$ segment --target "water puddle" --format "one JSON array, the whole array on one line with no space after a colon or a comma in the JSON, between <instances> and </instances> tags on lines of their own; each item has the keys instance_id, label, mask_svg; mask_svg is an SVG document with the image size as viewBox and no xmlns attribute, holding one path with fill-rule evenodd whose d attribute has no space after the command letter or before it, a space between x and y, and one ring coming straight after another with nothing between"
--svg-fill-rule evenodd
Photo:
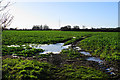
<instances>
[{"instance_id":1,"label":"water puddle","mask_svg":"<svg viewBox=\"0 0 120 80\"><path fill-rule=\"evenodd\" d=\"M64 43L59 43L55 44L48 44L50 45L46 44L40 45L42 44L38 45L35 46L33 45L32 44L28 46L38 49L42 48L40 49L46 50L43 52L39 54L42 54L51 53L51 52L55 54L59 54L62 50L62 49L66 49L70 46L72 45L68 45L64 46L63 47Z\"/></svg>"},{"instance_id":2,"label":"water puddle","mask_svg":"<svg viewBox=\"0 0 120 80\"><path fill-rule=\"evenodd\" d=\"M81 51L80 53L86 55L90 56L92 55L88 52Z\"/></svg>"},{"instance_id":3,"label":"water puddle","mask_svg":"<svg viewBox=\"0 0 120 80\"><path fill-rule=\"evenodd\" d=\"M79 50L77 51L83 50L79 47L74 47L74 49Z\"/></svg>"},{"instance_id":4,"label":"water puddle","mask_svg":"<svg viewBox=\"0 0 120 80\"><path fill-rule=\"evenodd\" d=\"M62 50L62 49L66 49L70 46L72 45L68 45L62 46L65 44L63 43L58 43L54 44L26 44L33 48L46 50L43 52L39 54L44 54L51 53L51 52L55 54L59 54ZM6 47L20 47L20 45L9 45ZM21 45L25 48L26 45ZM15 57L16 57L16 56L15 55Z\"/></svg>"},{"instance_id":5,"label":"water puddle","mask_svg":"<svg viewBox=\"0 0 120 80\"><path fill-rule=\"evenodd\" d=\"M103 63L103 60L99 59L101 58L94 57L90 57L86 59L89 61L94 61L99 63Z\"/></svg>"},{"instance_id":6,"label":"water puddle","mask_svg":"<svg viewBox=\"0 0 120 80\"><path fill-rule=\"evenodd\" d=\"M15 58L19 56L15 56L17 55L13 53L12 56L13 57Z\"/></svg>"},{"instance_id":7,"label":"water puddle","mask_svg":"<svg viewBox=\"0 0 120 80\"><path fill-rule=\"evenodd\" d=\"M18 45L9 45L6 47L21 47Z\"/></svg>"},{"instance_id":8,"label":"water puddle","mask_svg":"<svg viewBox=\"0 0 120 80\"><path fill-rule=\"evenodd\" d=\"M91 56L92 55L88 52L82 51L82 49L80 47L74 46L73 49L77 50L82 54L87 56ZM99 59L101 58L93 57L89 57L85 60L92 61L94 61L99 63L103 63L103 60Z\"/></svg>"},{"instance_id":9,"label":"water puddle","mask_svg":"<svg viewBox=\"0 0 120 80\"><path fill-rule=\"evenodd\" d=\"M100 64L97 65L101 66L99 67L112 75L116 75L113 70L115 69L110 67L111 68L107 68L102 65L104 62L104 61L97 57L92 57L92 55L88 52L82 51L82 49L76 46L74 46L73 49L77 50L82 54L83 54L90 57L86 58L86 60L90 61L94 61Z\"/></svg>"},{"instance_id":10,"label":"water puddle","mask_svg":"<svg viewBox=\"0 0 120 80\"><path fill-rule=\"evenodd\" d=\"M112 71L115 69L111 67L109 68L108 68L105 70L111 74L115 75L114 71L113 73Z\"/></svg>"},{"instance_id":11,"label":"water puddle","mask_svg":"<svg viewBox=\"0 0 120 80\"><path fill-rule=\"evenodd\" d=\"M72 37L75 38L77 37Z\"/></svg>"},{"instance_id":12,"label":"water puddle","mask_svg":"<svg viewBox=\"0 0 120 80\"><path fill-rule=\"evenodd\" d=\"M63 43L58 43L54 44L29 44L30 47L38 49L42 49L46 51L43 52L39 54L45 54L53 52L51 53L55 54L59 54L63 49L66 49L70 47L71 45L72 44L63 46L65 44ZM86 60L90 61L94 61L100 64L98 65L101 66L101 68L103 68L102 64L105 62L99 58L95 57L91 57L93 56L88 52L83 51L80 47L74 46L73 49L74 49L81 53L82 54L83 54L90 57L86 58ZM104 68L105 71L111 73L109 74L115 75L114 71L113 73L113 68L109 67L111 68ZM9 45L11 46L6 46L9 47L21 47L18 45ZM18 57L14 54L12 54L13 57ZM27 45L21 45L25 47Z\"/></svg>"}]
</instances>

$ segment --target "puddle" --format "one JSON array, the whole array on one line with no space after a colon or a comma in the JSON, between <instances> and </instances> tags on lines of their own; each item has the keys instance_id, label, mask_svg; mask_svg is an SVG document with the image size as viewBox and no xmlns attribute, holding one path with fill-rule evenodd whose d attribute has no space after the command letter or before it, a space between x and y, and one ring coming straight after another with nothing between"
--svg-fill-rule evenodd
<instances>
[{"instance_id":1,"label":"puddle","mask_svg":"<svg viewBox=\"0 0 120 80\"><path fill-rule=\"evenodd\" d=\"M75 38L77 37L72 37Z\"/></svg>"},{"instance_id":2,"label":"puddle","mask_svg":"<svg viewBox=\"0 0 120 80\"><path fill-rule=\"evenodd\" d=\"M102 69L104 70L112 75L117 75L113 72L114 68L110 67L111 68L106 68L101 65L105 62L99 58L95 57L89 57L85 60L91 61L95 61L95 62L99 63L100 68L104 68ZM79 52L82 54L91 56L92 55L88 52Z\"/></svg>"},{"instance_id":3,"label":"puddle","mask_svg":"<svg viewBox=\"0 0 120 80\"><path fill-rule=\"evenodd\" d=\"M111 74L115 75L114 71L113 73L112 71L115 69L111 67L109 68L108 68L105 70Z\"/></svg>"},{"instance_id":4,"label":"puddle","mask_svg":"<svg viewBox=\"0 0 120 80\"><path fill-rule=\"evenodd\" d=\"M79 47L74 47L74 49L79 50L77 51L83 50Z\"/></svg>"},{"instance_id":5,"label":"puddle","mask_svg":"<svg viewBox=\"0 0 120 80\"><path fill-rule=\"evenodd\" d=\"M46 51L43 52L39 54L42 54L51 53L51 52L55 54L59 54L60 53L62 49L66 49L70 46L72 45L68 45L64 46L63 47L64 43L59 43L55 44L48 44L50 45L46 44L40 45L42 44L38 45L32 45L32 44L28 46L38 49L40 48Z\"/></svg>"},{"instance_id":6,"label":"puddle","mask_svg":"<svg viewBox=\"0 0 120 80\"><path fill-rule=\"evenodd\" d=\"M90 56L92 55L88 52L81 51L80 53L86 55Z\"/></svg>"},{"instance_id":7,"label":"puddle","mask_svg":"<svg viewBox=\"0 0 120 80\"><path fill-rule=\"evenodd\" d=\"M93 57L89 57L85 60L92 61L94 61L99 63L103 63L103 60L99 59L101 58ZM91 54L89 52L81 51L82 49L79 47L75 46L75 47L72 48L76 50L77 50L82 54L86 55L87 56L91 56Z\"/></svg>"},{"instance_id":8,"label":"puddle","mask_svg":"<svg viewBox=\"0 0 120 80\"><path fill-rule=\"evenodd\" d=\"M43 52L39 54L44 54L51 53L51 52L55 54L59 54L63 49L66 49L70 47L71 45L72 44L63 46L65 44L63 43L57 43L55 44L48 44L50 45L46 44L29 44L30 47L38 49L42 49L46 51ZM95 57L89 57L85 60L92 61L94 61L99 63L99 67L100 65L102 69L103 68L102 65L104 61L99 58ZM73 49L77 50L82 54L86 55L87 56L93 56L88 52L82 51L82 49L80 47L74 46ZM110 73L111 75L115 75L114 71L113 73L113 68L109 67L111 68L104 68L105 71ZM9 47L21 47L18 45L9 45L11 46L6 46ZM12 54L13 57L17 57L16 54ZM25 45L21 45L24 46L25 48ZM75 38L75 37L74 36L74 38Z\"/></svg>"},{"instance_id":9,"label":"puddle","mask_svg":"<svg viewBox=\"0 0 120 80\"><path fill-rule=\"evenodd\" d=\"M75 46L72 48L79 51L77 52L81 52L79 53L83 54L87 56L91 56L85 59L89 61L94 61L100 64L98 64L100 67L100 69L104 70L108 73L112 75L116 75L113 70L115 69L110 67L111 68L107 68L103 66L104 61L99 58L95 57L91 57L93 56L88 52L82 51L83 50L79 47Z\"/></svg>"},{"instance_id":10,"label":"puddle","mask_svg":"<svg viewBox=\"0 0 120 80\"><path fill-rule=\"evenodd\" d=\"M9 45L11 46L8 45L7 47L21 47L18 45Z\"/></svg>"},{"instance_id":11,"label":"puddle","mask_svg":"<svg viewBox=\"0 0 120 80\"><path fill-rule=\"evenodd\" d=\"M103 62L100 58L94 57L90 57L86 59L86 60L90 61L94 61L99 63L103 63Z\"/></svg>"},{"instance_id":12,"label":"puddle","mask_svg":"<svg viewBox=\"0 0 120 80\"><path fill-rule=\"evenodd\" d=\"M62 46L65 44L63 43L57 43L55 44L48 44L50 45L46 44L29 44L30 47L38 49L42 49L46 51L43 52L39 54L42 54L51 53L51 52L55 54L59 54L62 50L62 49L66 49L70 46L72 45L68 45ZM7 47L21 47L18 45L9 45L11 46L8 45ZM25 48L26 45L21 45ZM15 55L14 57L16 57Z\"/></svg>"},{"instance_id":13,"label":"puddle","mask_svg":"<svg viewBox=\"0 0 120 80\"><path fill-rule=\"evenodd\" d=\"M13 53L12 56L15 58L19 56L15 56L17 55Z\"/></svg>"}]
</instances>

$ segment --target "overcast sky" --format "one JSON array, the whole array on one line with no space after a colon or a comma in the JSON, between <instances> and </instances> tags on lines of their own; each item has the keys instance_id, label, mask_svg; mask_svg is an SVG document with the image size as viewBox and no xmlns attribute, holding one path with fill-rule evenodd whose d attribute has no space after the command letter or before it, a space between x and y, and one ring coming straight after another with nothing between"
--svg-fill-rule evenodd
<instances>
[{"instance_id":1,"label":"overcast sky","mask_svg":"<svg viewBox=\"0 0 120 80\"><path fill-rule=\"evenodd\" d=\"M118 25L118 3L116 2L17 2L13 5L12 6L10 12L14 17L14 19L10 27L16 28L14 27L23 28L32 28L33 25L47 25L51 28L55 29L59 29L59 28L66 25L70 25L72 26L76 25L80 26L81 29L83 24L85 26L88 28L95 27L93 28L102 27L117 27ZM60 20L60 27L59 26L59 18Z\"/></svg>"}]
</instances>

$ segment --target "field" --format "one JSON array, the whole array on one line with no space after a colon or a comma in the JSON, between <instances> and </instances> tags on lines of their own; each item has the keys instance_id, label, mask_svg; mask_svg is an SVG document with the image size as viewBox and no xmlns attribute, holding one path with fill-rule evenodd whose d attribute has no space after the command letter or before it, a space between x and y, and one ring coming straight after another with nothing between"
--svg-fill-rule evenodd
<instances>
[{"instance_id":1,"label":"field","mask_svg":"<svg viewBox=\"0 0 120 80\"><path fill-rule=\"evenodd\" d=\"M89 80L93 79L97 80L100 79L105 80L114 79L118 80L120 75L119 71L120 53L120 48L119 43L120 45L120 39L118 36L119 32L89 32L69 31L3 31L2 36L2 47L3 67L2 65L3 71L3 79L12 80L20 79L27 80L25 79L44 80L81 80ZM119 70L115 72L116 75L111 75L94 66L98 65L98 63L90 61L86 61L85 58L89 56L86 56L81 54L77 51L73 49L69 50L62 50L61 54L55 55L53 53L47 54L39 54L37 53L45 51L42 49L37 49L30 47L29 48L29 44L53 44L57 43L64 43L64 45L73 44L77 45L79 47L83 50L89 52L93 57L97 57L106 62L104 66L108 66L112 65L112 67L114 67ZM9 45L19 45L19 47L6 47ZM20 57L15 59L10 55L16 55ZM61 63L67 61L68 61L68 59L70 63ZM25 47L21 46L25 44ZM48 59L45 62L44 59ZM53 56L52 58L49 56ZM93 65L92 67L91 65L92 63Z\"/></svg>"},{"instance_id":2,"label":"field","mask_svg":"<svg viewBox=\"0 0 120 80\"><path fill-rule=\"evenodd\" d=\"M43 44L47 43L48 44L52 43L63 42L67 40L72 39L72 37L76 37L81 38L79 37L90 35L95 33L88 32L90 33L83 32L82 34L78 32L69 32L55 31L3 31L2 39L3 43L3 45L10 45L17 44L21 45L19 44L34 43Z\"/></svg>"}]
</instances>

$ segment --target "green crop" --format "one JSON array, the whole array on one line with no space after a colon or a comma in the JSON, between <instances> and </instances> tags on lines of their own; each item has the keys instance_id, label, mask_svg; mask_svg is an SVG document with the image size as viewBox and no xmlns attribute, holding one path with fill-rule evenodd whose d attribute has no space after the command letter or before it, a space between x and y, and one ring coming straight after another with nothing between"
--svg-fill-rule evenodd
<instances>
[{"instance_id":1,"label":"green crop","mask_svg":"<svg viewBox=\"0 0 120 80\"><path fill-rule=\"evenodd\" d=\"M120 61L120 48L119 43L120 45L120 39L118 36L119 33L115 32L88 32L70 31L3 31L2 38L3 36L2 42L3 46L2 47L2 55L10 55L14 54L20 56L29 57L33 56L39 58L47 58L52 54L44 54L38 55L39 53L45 51L41 49L35 49L28 46L30 44L48 44L59 43L64 42L65 44L63 45L72 44L79 41L81 41L76 45L78 46L84 50L89 52L93 55L91 56L97 56L101 58L109 61L113 61L115 62ZM3 79L8 80L17 80L15 79L24 80L28 79L31 80L76 80L93 80L97 79L104 80L108 79L108 75L102 72L101 71L86 67L75 65L77 66L68 65L66 66L65 67L63 63L61 68L61 66L57 68L54 66L50 64L36 61L34 60L22 60L22 58L18 58L20 59L4 59L2 64L3 70L2 68L3 74ZM86 57L85 56L76 51L77 50L63 50L60 55L63 56L64 59L75 59L77 58L82 60L82 57ZM19 46L21 47L7 47L7 45L21 45ZM22 45L25 45L25 47L21 46Z\"/></svg>"},{"instance_id":2,"label":"green crop","mask_svg":"<svg viewBox=\"0 0 120 80\"><path fill-rule=\"evenodd\" d=\"M22 56L27 57L36 56L34 55L40 54L38 53L45 51L42 49L37 49L29 47L26 47L26 50L25 48L21 46L22 47L9 47L3 46L2 53L3 57L5 55L10 55L14 54L18 56Z\"/></svg>"},{"instance_id":3,"label":"green crop","mask_svg":"<svg viewBox=\"0 0 120 80\"><path fill-rule=\"evenodd\" d=\"M99 79L104 80L108 79L108 75L98 70L93 69L88 67L80 66L73 67L72 65L64 65L64 67L58 68L53 65L43 62L41 62L34 60L29 60L13 59L8 58L4 60L3 61L2 65L3 63L2 69L3 75L2 79L5 80L90 80Z\"/></svg>"},{"instance_id":4,"label":"green crop","mask_svg":"<svg viewBox=\"0 0 120 80\"><path fill-rule=\"evenodd\" d=\"M93 54L91 55L98 56L101 58L105 58L104 59L112 61L113 60L120 60L120 51L119 53L120 49L120 48L119 44L120 40L118 37L118 33L113 32L115 33L110 32L112 33L108 32L109 33L105 32L100 34L99 34L85 39L80 42L79 45L79 46L87 51L91 52Z\"/></svg>"},{"instance_id":5,"label":"green crop","mask_svg":"<svg viewBox=\"0 0 120 80\"><path fill-rule=\"evenodd\" d=\"M57 80L107 80L108 79L108 75L98 70L93 69L88 67L80 66L73 67L73 65L66 65L65 63L64 67L58 74L60 77L61 78Z\"/></svg>"},{"instance_id":6,"label":"green crop","mask_svg":"<svg viewBox=\"0 0 120 80\"><path fill-rule=\"evenodd\" d=\"M64 42L73 38L74 37L78 37L76 38L81 37L83 37L85 35L86 37L88 33L88 36L91 32L87 32L87 33L85 32L79 33L81 32L67 31L69 32L65 31L67 32L57 31L3 31L2 38L2 44L5 45L11 45L15 44L14 45L16 44L21 45L19 44L24 44L28 43L33 44L31 43L40 44L46 44L44 43L49 44L61 42Z\"/></svg>"},{"instance_id":7,"label":"green crop","mask_svg":"<svg viewBox=\"0 0 120 80\"><path fill-rule=\"evenodd\" d=\"M120 48L119 44L120 40L118 36L118 33L116 32L81 32L75 31L77 32L73 31L3 31L2 37L3 37L2 41L3 45L12 45L16 44L20 45L25 44L50 44L54 43L65 42L64 46L65 45L70 44L80 40L81 40L79 45L81 48L91 53L92 53L93 56L99 56L101 58L108 60L120 60ZM5 53L2 55L6 54L10 54L8 53L7 52L11 52L9 53L12 54L12 51L8 51ZM6 50L4 47L3 50ZM75 37L77 38L72 38ZM83 39L83 40L82 40L80 39ZM86 38L84 39L83 38Z\"/></svg>"},{"instance_id":8,"label":"green crop","mask_svg":"<svg viewBox=\"0 0 120 80\"><path fill-rule=\"evenodd\" d=\"M54 70L51 69L55 69L53 68L55 67L47 63L39 62L35 60L29 60L13 59L8 58L4 60L3 61L2 65L3 63L2 70L3 74L2 79L5 80L52 80L53 78L53 76Z\"/></svg>"},{"instance_id":9,"label":"green crop","mask_svg":"<svg viewBox=\"0 0 120 80\"><path fill-rule=\"evenodd\" d=\"M72 49L70 50L62 50L61 54L64 55L66 55L68 59L71 59L80 58L84 55L82 54L81 54L78 52Z\"/></svg>"}]
</instances>

